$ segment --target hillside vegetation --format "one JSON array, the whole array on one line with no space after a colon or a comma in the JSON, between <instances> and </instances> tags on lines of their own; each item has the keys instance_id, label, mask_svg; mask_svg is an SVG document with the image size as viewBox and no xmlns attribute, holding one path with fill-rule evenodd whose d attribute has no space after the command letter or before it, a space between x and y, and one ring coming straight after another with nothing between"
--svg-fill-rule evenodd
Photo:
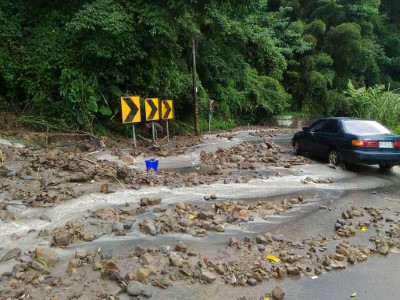
<instances>
[{"instance_id":1,"label":"hillside vegetation","mask_svg":"<svg viewBox=\"0 0 400 300\"><path fill-rule=\"evenodd\" d=\"M400 86L400 7L397 0L267 0L103 0L83 1L16 0L0 2L0 107L2 111L16 114L22 123L47 128L82 130L99 133L109 130L123 132L120 114L120 97L124 95L140 95L142 99L152 97L174 100L175 124L191 123L194 108L192 92L192 43L196 45L197 86L201 124L206 126L210 98L217 101L213 119L219 126L260 123L271 115L291 112L313 115L336 115L363 116L377 118L393 128L400 124L399 95L395 93Z\"/></svg>"}]
</instances>

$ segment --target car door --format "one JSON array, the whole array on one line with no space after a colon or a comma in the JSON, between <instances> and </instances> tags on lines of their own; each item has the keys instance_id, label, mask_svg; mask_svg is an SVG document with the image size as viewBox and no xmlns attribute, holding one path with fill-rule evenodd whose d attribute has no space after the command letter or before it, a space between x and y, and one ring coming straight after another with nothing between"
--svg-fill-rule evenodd
<instances>
[{"instance_id":1,"label":"car door","mask_svg":"<svg viewBox=\"0 0 400 300\"><path fill-rule=\"evenodd\" d=\"M319 151L317 148L319 148L319 134L324 126L327 122L327 119L321 119L310 126L302 139L302 146L305 152L309 152L315 155L318 155Z\"/></svg>"},{"instance_id":2,"label":"car door","mask_svg":"<svg viewBox=\"0 0 400 300\"><path fill-rule=\"evenodd\" d=\"M320 131L315 135L315 146L320 156L325 157L327 157L331 148L336 146L338 143L339 121L335 119L329 119L322 127Z\"/></svg>"}]
</instances>

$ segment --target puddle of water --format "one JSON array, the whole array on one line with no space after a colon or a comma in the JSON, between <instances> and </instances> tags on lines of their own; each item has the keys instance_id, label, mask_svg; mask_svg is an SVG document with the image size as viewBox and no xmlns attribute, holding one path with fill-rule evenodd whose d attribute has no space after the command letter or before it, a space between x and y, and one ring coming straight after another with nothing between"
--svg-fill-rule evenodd
<instances>
[{"instance_id":1,"label":"puddle of water","mask_svg":"<svg viewBox=\"0 0 400 300\"><path fill-rule=\"evenodd\" d=\"M161 171L165 173L171 172L185 174L193 173L197 173L199 175L203 175L213 169L213 167L209 166L205 166L200 165L196 166L185 167L171 168L163 168L158 170Z\"/></svg>"}]
</instances>

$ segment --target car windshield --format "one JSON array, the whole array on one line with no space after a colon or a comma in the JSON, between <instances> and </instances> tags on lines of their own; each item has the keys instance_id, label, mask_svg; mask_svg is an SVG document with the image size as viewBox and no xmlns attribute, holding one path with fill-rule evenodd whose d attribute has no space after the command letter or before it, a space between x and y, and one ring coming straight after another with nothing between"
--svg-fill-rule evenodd
<instances>
[{"instance_id":1,"label":"car windshield","mask_svg":"<svg viewBox=\"0 0 400 300\"><path fill-rule=\"evenodd\" d=\"M343 122L344 124L345 131L351 134L363 135L374 134L382 134L391 133L391 131L384 126L379 123L375 121L369 120L346 120Z\"/></svg>"}]
</instances>

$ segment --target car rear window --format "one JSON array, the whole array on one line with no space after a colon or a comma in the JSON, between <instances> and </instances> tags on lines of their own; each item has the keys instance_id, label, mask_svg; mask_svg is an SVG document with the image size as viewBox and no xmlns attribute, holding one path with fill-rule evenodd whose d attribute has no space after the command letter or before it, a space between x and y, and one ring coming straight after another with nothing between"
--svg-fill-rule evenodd
<instances>
[{"instance_id":1,"label":"car rear window","mask_svg":"<svg viewBox=\"0 0 400 300\"><path fill-rule=\"evenodd\" d=\"M380 134L391 133L391 131L384 126L379 123L375 121L369 120L346 120L342 123L344 123L344 127L345 131L351 134L356 134L360 135L369 134Z\"/></svg>"}]
</instances>

